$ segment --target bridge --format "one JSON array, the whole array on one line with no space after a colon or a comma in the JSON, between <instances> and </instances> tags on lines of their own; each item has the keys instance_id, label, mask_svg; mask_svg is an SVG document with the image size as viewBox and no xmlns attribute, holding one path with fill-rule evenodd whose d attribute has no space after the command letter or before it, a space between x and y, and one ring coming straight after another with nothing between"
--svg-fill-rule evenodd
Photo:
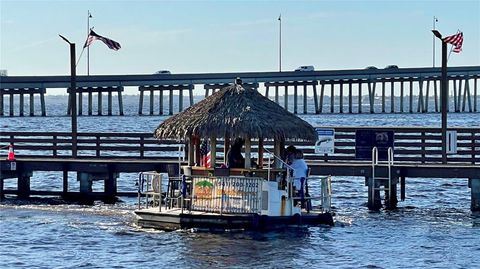
<instances>
[{"instance_id":1,"label":"bridge","mask_svg":"<svg viewBox=\"0 0 480 269\"><path fill-rule=\"evenodd\" d=\"M168 95L168 114L173 114L173 99L178 97L179 110L184 109L184 91L191 106L194 94L207 96L213 92L233 82L234 78L241 77L246 86L261 90L265 95L294 113L316 114L327 113L417 113L440 112L439 99L441 68L400 68L396 69L373 69L333 70L302 72L248 72L226 73L168 74L140 75L113 75L77 76L78 114L82 115L82 95L88 95L88 115L93 115L93 94L97 95L98 114L101 115L102 95L108 95L109 105L109 115L111 115L111 105L112 93L118 94L119 114L123 114L121 95L125 87L138 87L139 95L139 114L143 115L144 96L149 95L149 115L155 114L155 95L158 96L158 114L164 114L164 104ZM4 99L9 99L9 115L14 116L14 96L20 96L20 110L18 115L23 116L23 96L30 93L30 112L33 105L32 93L40 93L43 101L43 95L49 88L70 88L70 76L0 76L0 116L4 115ZM448 67L449 93L449 112L478 112L479 95L478 90L478 81L480 74L480 66Z\"/></svg>"},{"instance_id":2,"label":"bridge","mask_svg":"<svg viewBox=\"0 0 480 269\"><path fill-rule=\"evenodd\" d=\"M0 198L5 194L16 194L21 197L38 194L68 196L68 171L77 172L77 179L80 183L80 192L74 195L82 197L92 197L92 181L97 180L105 181L105 192L96 195L112 200L117 196L116 181L120 173L140 172L153 170L170 173L178 171L178 163L186 164L181 157L188 154L178 150L185 143L181 141L158 141L149 133L79 133L77 141L78 157L72 159L72 135L67 132L1 132L0 137L0 144L14 144L17 159L13 162L2 160L0 164ZM405 198L406 178L428 178L432 179L445 178L456 180L468 180L471 191L471 209L480 212L480 128L457 128L457 152L448 155L447 163L442 163L442 141L440 128L377 127L376 130L394 132L394 162L391 167L392 179L388 187L386 181L374 183L372 161L356 159L355 131L373 127L327 127L335 129L335 153L326 155L315 154L313 143L290 142L304 151L305 158L314 175L351 176L364 178L366 187L375 188L375 198L371 197L372 192L369 191L369 207L378 207L380 196L377 184L381 184L393 190L390 199L396 201L397 197L397 185L400 185L401 199ZM30 190L30 178L34 171L63 171L63 191L59 192ZM4 190L3 181L17 178L17 190ZM224 144L220 140L216 147L219 153L216 157L219 164L224 161ZM382 163L375 172L377 176L387 177L389 168ZM264 147L271 150L274 142L265 140ZM252 144L253 154L258 153L258 145ZM0 154L7 157L7 151L2 149ZM264 156L264 163L268 163L267 156Z\"/></svg>"}]
</instances>

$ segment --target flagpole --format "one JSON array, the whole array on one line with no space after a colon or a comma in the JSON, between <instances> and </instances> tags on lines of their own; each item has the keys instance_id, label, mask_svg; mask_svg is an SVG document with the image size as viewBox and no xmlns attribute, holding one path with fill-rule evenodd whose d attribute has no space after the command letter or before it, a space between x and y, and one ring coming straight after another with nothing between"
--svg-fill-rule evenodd
<instances>
[{"instance_id":1,"label":"flagpole","mask_svg":"<svg viewBox=\"0 0 480 269\"><path fill-rule=\"evenodd\" d=\"M433 57L432 55L433 63L433 67L435 67L435 36L431 37L433 38ZM436 30L436 22L438 22L438 17L437 19L434 15L433 20L433 30Z\"/></svg>"},{"instance_id":2,"label":"flagpole","mask_svg":"<svg viewBox=\"0 0 480 269\"><path fill-rule=\"evenodd\" d=\"M279 72L283 71L282 70L281 65L281 40L282 42L281 35L281 14L280 14L278 19L279 21Z\"/></svg>"},{"instance_id":3,"label":"flagpole","mask_svg":"<svg viewBox=\"0 0 480 269\"><path fill-rule=\"evenodd\" d=\"M89 22L90 18L92 18L91 14L88 9L87 24L87 40L90 33L90 31ZM89 76L89 45L87 48L87 76Z\"/></svg>"}]
</instances>

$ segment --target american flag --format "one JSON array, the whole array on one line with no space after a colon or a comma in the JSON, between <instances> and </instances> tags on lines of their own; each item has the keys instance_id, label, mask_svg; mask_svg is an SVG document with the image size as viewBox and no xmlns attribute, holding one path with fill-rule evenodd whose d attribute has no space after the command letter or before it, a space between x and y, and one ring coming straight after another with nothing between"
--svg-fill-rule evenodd
<instances>
[{"instance_id":1,"label":"american flag","mask_svg":"<svg viewBox=\"0 0 480 269\"><path fill-rule=\"evenodd\" d=\"M462 48L463 40L463 32L459 32L459 33L444 38L443 41L447 43L451 44L455 46L453 50L453 52L457 53L461 52Z\"/></svg>"},{"instance_id":2,"label":"american flag","mask_svg":"<svg viewBox=\"0 0 480 269\"><path fill-rule=\"evenodd\" d=\"M201 164L202 165L207 168L210 168L211 166L211 151L207 140L205 138L200 145Z\"/></svg>"},{"instance_id":3,"label":"american flag","mask_svg":"<svg viewBox=\"0 0 480 269\"><path fill-rule=\"evenodd\" d=\"M121 47L121 45L117 42L105 37L101 36L97 34L92 30L90 30L90 33L85 43L84 48L85 48L91 45L95 40L99 40L106 44L109 48L115 50L119 50Z\"/></svg>"}]
</instances>

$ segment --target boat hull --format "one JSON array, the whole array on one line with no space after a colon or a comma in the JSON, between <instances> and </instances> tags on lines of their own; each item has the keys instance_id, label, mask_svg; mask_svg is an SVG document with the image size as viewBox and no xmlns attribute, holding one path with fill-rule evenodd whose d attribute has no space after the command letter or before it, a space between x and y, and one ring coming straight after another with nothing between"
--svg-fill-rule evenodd
<instances>
[{"instance_id":1,"label":"boat hull","mask_svg":"<svg viewBox=\"0 0 480 269\"><path fill-rule=\"evenodd\" d=\"M213 230L234 230L238 229L251 230L267 230L295 225L326 225L333 226L333 216L329 213L314 212L298 214L291 216L270 216L254 214L224 214L189 211L182 212L178 209L166 210L159 212L158 208L152 208L134 211L137 216L137 223L140 227L147 228L153 228L167 230L186 229L195 228Z\"/></svg>"}]
</instances>

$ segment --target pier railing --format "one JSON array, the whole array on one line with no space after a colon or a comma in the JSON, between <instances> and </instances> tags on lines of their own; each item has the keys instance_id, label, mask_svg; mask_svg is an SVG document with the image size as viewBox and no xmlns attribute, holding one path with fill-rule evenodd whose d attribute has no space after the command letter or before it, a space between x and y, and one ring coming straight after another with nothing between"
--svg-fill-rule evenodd
<instances>
[{"instance_id":1,"label":"pier railing","mask_svg":"<svg viewBox=\"0 0 480 269\"><path fill-rule=\"evenodd\" d=\"M327 127L335 130L334 146L336 151L332 154L322 155L314 154L314 143L287 141L287 144L293 144L303 150L306 160L311 163L324 162L366 162L355 159L355 131L362 129L370 129L390 131L394 131L394 158L396 163L417 163L421 164L436 163L441 163L442 157L441 128L404 127ZM77 146L79 158L100 159L132 158L141 159L170 160L178 160L179 154L179 147L184 145L184 141L156 140L151 133L79 133ZM0 132L0 154L7 156L7 147L10 143L14 144L15 153L16 157L37 158L71 158L72 138L70 133L66 132ZM457 132L457 153L448 154L448 163L480 164L480 128L449 128ZM223 160L223 142L219 141L217 148L217 164ZM257 144L253 141L252 146L253 157L257 156L258 149ZM265 140L264 145L267 149L273 147L273 143Z\"/></svg>"}]
</instances>

